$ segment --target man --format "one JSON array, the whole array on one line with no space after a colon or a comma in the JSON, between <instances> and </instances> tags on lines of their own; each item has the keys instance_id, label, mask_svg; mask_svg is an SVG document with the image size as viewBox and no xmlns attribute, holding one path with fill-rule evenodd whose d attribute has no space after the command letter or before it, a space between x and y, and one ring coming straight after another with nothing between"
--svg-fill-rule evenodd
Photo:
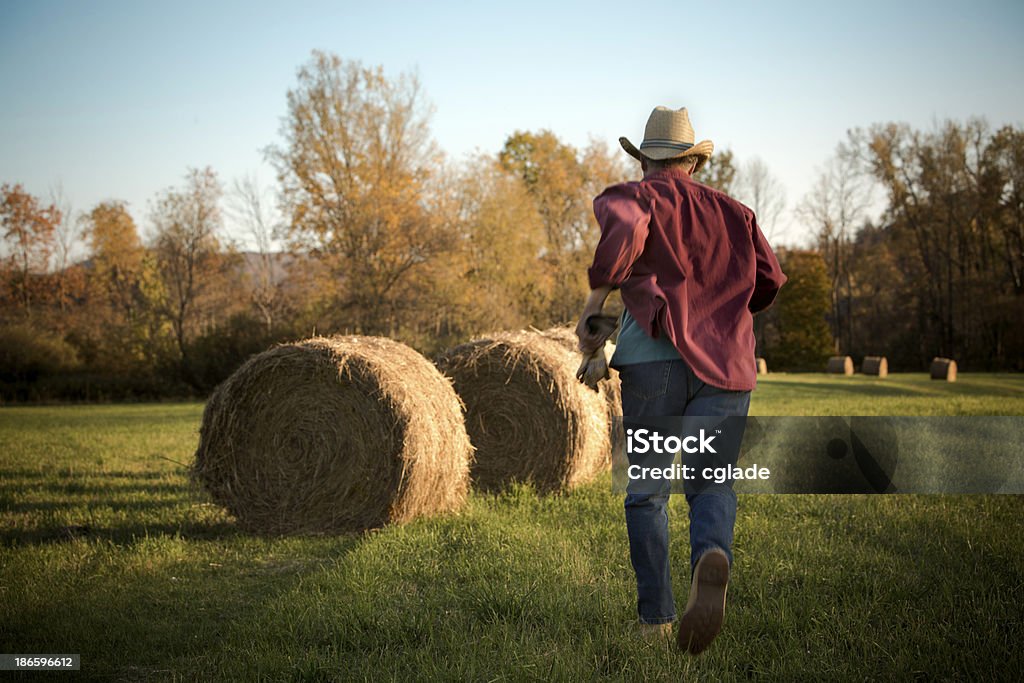
<instances>
[{"instance_id":1,"label":"man","mask_svg":"<svg viewBox=\"0 0 1024 683\"><path fill-rule=\"evenodd\" d=\"M639 150L624 137L619 140L626 152L640 161L644 179L611 186L594 200L594 211L603 232L588 273L591 292L576 330L584 355L596 351L603 339L586 324L589 317L600 313L610 290L619 287L625 308L611 365L621 372L623 416L746 416L756 379L753 315L769 306L786 279L751 210L726 194L701 184L690 177L709 160L714 144L706 140L697 144L686 108L675 111L659 106L651 112ZM691 589L678 631L678 645L695 655L704 650L721 630L731 562L737 498L729 482L686 495L690 516ZM669 639L676 616L669 568L668 493L626 493L625 508L631 560L636 576L641 634L648 640Z\"/></svg>"}]
</instances>

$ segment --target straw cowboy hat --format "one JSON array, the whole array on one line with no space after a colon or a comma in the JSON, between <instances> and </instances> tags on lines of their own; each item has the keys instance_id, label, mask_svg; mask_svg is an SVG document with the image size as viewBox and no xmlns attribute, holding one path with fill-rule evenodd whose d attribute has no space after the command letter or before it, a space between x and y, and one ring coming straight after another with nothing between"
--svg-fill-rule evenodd
<instances>
[{"instance_id":1,"label":"straw cowboy hat","mask_svg":"<svg viewBox=\"0 0 1024 683\"><path fill-rule=\"evenodd\" d=\"M675 111L658 105L651 113L646 125L644 138L638 149L625 137L620 137L619 141L625 151L638 160L648 159L657 161L692 156L698 158L693 172L700 169L710 157L714 148L713 143L708 139L694 145L695 136L686 107Z\"/></svg>"}]
</instances>

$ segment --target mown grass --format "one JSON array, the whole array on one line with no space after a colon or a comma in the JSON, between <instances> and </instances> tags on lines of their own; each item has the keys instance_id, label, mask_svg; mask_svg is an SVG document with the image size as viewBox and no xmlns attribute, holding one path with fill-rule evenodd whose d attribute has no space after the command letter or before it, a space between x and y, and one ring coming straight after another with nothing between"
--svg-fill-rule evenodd
<instances>
[{"instance_id":1,"label":"mown grass","mask_svg":"<svg viewBox=\"0 0 1024 683\"><path fill-rule=\"evenodd\" d=\"M751 403L751 415L971 415L1024 415L1024 374L962 373L956 383L931 380L926 373L897 373L884 378L855 375L847 377L822 374L773 373L760 379Z\"/></svg>"},{"instance_id":2,"label":"mown grass","mask_svg":"<svg viewBox=\"0 0 1024 683\"><path fill-rule=\"evenodd\" d=\"M82 653L82 670L76 678L116 680L741 680L763 678L782 680L1015 680L1022 669L1024 582L1024 500L1017 496L741 496L727 626L711 650L697 659L640 644L631 636L635 597L619 498L606 479L563 496L542 497L522 486L500 496L473 494L462 513L351 537L272 538L240 533L227 515L189 488L183 469L195 447L201 404L4 408L0 418L0 653ZM762 382L751 407L754 414L1024 414L1024 377L965 374L955 386L930 382L922 376L894 376L883 380L778 374ZM684 500L672 500L674 566L684 568L688 554ZM683 568L675 576L677 602L684 602L689 578Z\"/></svg>"}]
</instances>

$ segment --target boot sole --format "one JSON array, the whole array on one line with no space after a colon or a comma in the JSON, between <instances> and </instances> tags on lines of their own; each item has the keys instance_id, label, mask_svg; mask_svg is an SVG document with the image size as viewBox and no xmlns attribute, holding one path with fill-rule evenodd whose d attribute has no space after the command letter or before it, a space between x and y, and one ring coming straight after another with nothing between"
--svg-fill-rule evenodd
<instances>
[{"instance_id":1,"label":"boot sole","mask_svg":"<svg viewBox=\"0 0 1024 683\"><path fill-rule=\"evenodd\" d=\"M692 590L688 606L681 619L678 635L678 646L693 655L700 654L708 647L721 630L724 620L724 613L729 574L729 564L726 556L719 552L710 552L702 556L694 573L695 586Z\"/></svg>"}]
</instances>

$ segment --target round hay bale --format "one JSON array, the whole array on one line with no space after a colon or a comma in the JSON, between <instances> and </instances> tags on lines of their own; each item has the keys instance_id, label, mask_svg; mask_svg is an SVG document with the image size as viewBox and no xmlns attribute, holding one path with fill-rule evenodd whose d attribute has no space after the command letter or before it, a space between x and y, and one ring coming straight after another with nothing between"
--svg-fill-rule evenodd
<instances>
[{"instance_id":1,"label":"round hay bale","mask_svg":"<svg viewBox=\"0 0 1024 683\"><path fill-rule=\"evenodd\" d=\"M758 375L764 375L768 374L768 371L766 359L762 358L756 358L756 365L757 369L756 371Z\"/></svg>"},{"instance_id":2,"label":"round hay bale","mask_svg":"<svg viewBox=\"0 0 1024 683\"><path fill-rule=\"evenodd\" d=\"M854 375L853 359L849 356L835 356L828 359L826 372L831 374Z\"/></svg>"},{"instance_id":3,"label":"round hay bale","mask_svg":"<svg viewBox=\"0 0 1024 683\"><path fill-rule=\"evenodd\" d=\"M557 342L570 351L578 353L578 339L574 328L568 325L559 325L547 329L538 331L539 334L546 338Z\"/></svg>"},{"instance_id":4,"label":"round hay bale","mask_svg":"<svg viewBox=\"0 0 1024 683\"><path fill-rule=\"evenodd\" d=\"M273 534L359 531L459 508L466 497L472 449L464 425L461 404L451 385L425 357L399 342L375 337L340 336L280 345L254 356L218 387L205 407L192 476L248 530Z\"/></svg>"},{"instance_id":5,"label":"round hay bale","mask_svg":"<svg viewBox=\"0 0 1024 683\"><path fill-rule=\"evenodd\" d=\"M955 382L957 378L957 365L955 360L945 358L935 357L931 363L930 372L931 379L936 380L944 380L950 382Z\"/></svg>"},{"instance_id":6,"label":"round hay bale","mask_svg":"<svg viewBox=\"0 0 1024 683\"><path fill-rule=\"evenodd\" d=\"M622 415L621 394L621 382L618 371L609 367L609 378L599 383L598 387L607 404L611 444L613 451L625 446L625 438L621 419L615 420ZM543 337L556 341L573 354L576 365L572 367L573 373L578 366L582 356L578 350L578 340L574 328L567 326L556 326L539 332ZM616 345L609 340L605 345L606 358L609 362L614 354Z\"/></svg>"},{"instance_id":7,"label":"round hay bale","mask_svg":"<svg viewBox=\"0 0 1024 683\"><path fill-rule=\"evenodd\" d=\"M621 387L621 379L617 370L609 368L609 379L599 385L605 398L608 409L611 448L613 453L618 453L625 458L625 436L622 418ZM610 361L615 352L616 344L607 341L605 348L607 356Z\"/></svg>"},{"instance_id":8,"label":"round hay bale","mask_svg":"<svg viewBox=\"0 0 1024 683\"><path fill-rule=\"evenodd\" d=\"M563 344L538 331L500 333L449 349L437 361L439 367L450 377L466 408L466 427L476 451L470 474L474 485L484 490L500 490L515 482L529 482L540 492L563 491L590 480L610 465L609 427L607 398L579 383L574 374L580 357Z\"/></svg>"},{"instance_id":9,"label":"round hay bale","mask_svg":"<svg viewBox=\"0 0 1024 683\"><path fill-rule=\"evenodd\" d=\"M886 357L876 356L868 356L863 359L862 366L862 373L866 375L875 376L882 378L887 377L888 373L888 365Z\"/></svg>"}]
</instances>

